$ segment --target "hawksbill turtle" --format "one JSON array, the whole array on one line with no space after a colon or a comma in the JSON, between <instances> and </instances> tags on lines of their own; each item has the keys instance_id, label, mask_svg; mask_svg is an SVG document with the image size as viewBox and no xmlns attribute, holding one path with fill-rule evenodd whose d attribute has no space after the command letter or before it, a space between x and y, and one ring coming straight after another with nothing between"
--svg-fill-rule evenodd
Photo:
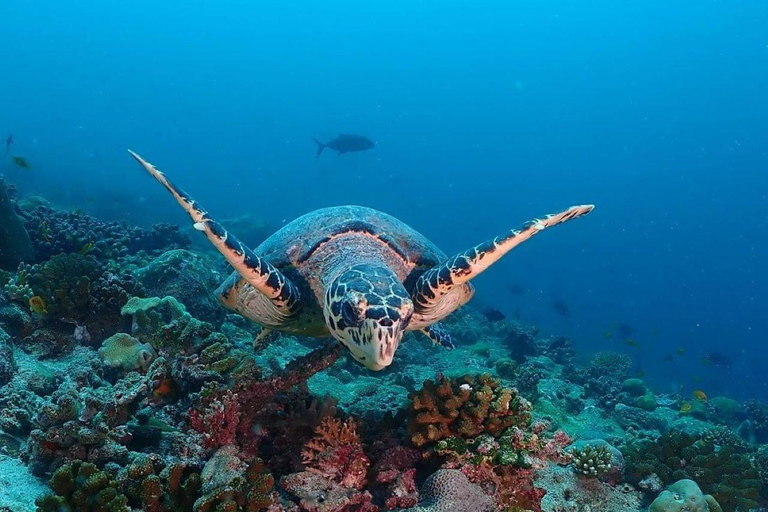
<instances>
[{"instance_id":1,"label":"hawksbill turtle","mask_svg":"<svg viewBox=\"0 0 768 512\"><path fill-rule=\"evenodd\" d=\"M224 306L261 325L265 332L276 331L314 337L332 336L348 349L353 358L371 370L380 370L390 365L405 331L419 330L435 343L449 348L453 347L449 333L439 322L472 298L474 289L470 281L512 249L544 229L592 212L593 205L580 205L534 220L456 255L449 257L419 232L390 215L363 206L345 206L322 208L306 214L287 224L252 250L226 230L186 193L172 184L164 173L130 150L131 155L170 192L191 218L196 229L202 232L234 268L234 272L215 292Z\"/></svg>"}]
</instances>

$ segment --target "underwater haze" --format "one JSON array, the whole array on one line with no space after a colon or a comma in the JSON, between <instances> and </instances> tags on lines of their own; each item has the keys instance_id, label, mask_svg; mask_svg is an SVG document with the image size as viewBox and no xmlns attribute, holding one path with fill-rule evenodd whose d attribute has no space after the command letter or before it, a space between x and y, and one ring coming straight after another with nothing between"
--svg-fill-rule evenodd
<instances>
[{"instance_id":1,"label":"underwater haze","mask_svg":"<svg viewBox=\"0 0 768 512\"><path fill-rule=\"evenodd\" d=\"M147 229L158 222L180 225L180 235L192 237L194 250L211 258L221 282L229 271L171 197L125 151L131 148L155 165L251 247L292 220L317 208L351 204L371 207L399 218L451 255L540 217L579 204L595 204L591 215L547 232L516 249L473 282L478 292L469 306L485 322L509 322L537 329L537 336L567 336L575 349L575 361L585 364L603 350L631 356L629 376L642 378L655 393L673 398L676 413L699 395L768 402L768 236L768 4L752 1L617 1L227 2L46 2L0 4L0 123L2 180L16 188L14 200L40 195L57 208ZM376 144L337 154L330 143L342 133L363 136ZM243 220L259 224L241 235L236 230ZM470 359L458 374L479 370ZM319 154L314 138L329 146Z\"/></svg>"}]
</instances>

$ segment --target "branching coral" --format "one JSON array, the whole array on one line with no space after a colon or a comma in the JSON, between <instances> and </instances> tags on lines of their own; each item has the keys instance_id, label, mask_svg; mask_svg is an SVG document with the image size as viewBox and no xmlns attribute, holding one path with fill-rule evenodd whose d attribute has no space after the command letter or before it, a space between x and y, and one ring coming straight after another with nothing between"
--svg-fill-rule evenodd
<instances>
[{"instance_id":1,"label":"branching coral","mask_svg":"<svg viewBox=\"0 0 768 512\"><path fill-rule=\"evenodd\" d=\"M528 424L530 420L531 404L519 395L515 389L503 388L498 381L486 374L478 377L466 376L455 380L439 375L435 381L427 380L420 392L409 395L412 401L410 422L408 428L413 443L417 446L428 446L442 439L456 436L464 438L472 438L484 433L498 435L508 427Z\"/></svg>"},{"instance_id":2,"label":"branching coral","mask_svg":"<svg viewBox=\"0 0 768 512\"><path fill-rule=\"evenodd\" d=\"M252 366L253 360L247 360L233 371L234 386L230 389L225 388L218 384L210 384L202 390L199 404L189 411L190 424L194 430L203 433L205 447L215 448L228 444L237 444L244 453L255 454L262 429L253 429L257 423L256 418L263 409L274 402L280 393L284 393L293 387L304 382L315 373L328 367L338 358L340 348L335 344L327 344L291 362L281 371L267 378L262 378L257 368Z\"/></svg>"},{"instance_id":3,"label":"branching coral","mask_svg":"<svg viewBox=\"0 0 768 512\"><path fill-rule=\"evenodd\" d=\"M584 444L583 446L572 448L569 452L572 458L572 465L574 471L584 476L594 478L608 473L611 469L611 463L612 455L608 446L601 444Z\"/></svg>"},{"instance_id":4,"label":"branching coral","mask_svg":"<svg viewBox=\"0 0 768 512\"><path fill-rule=\"evenodd\" d=\"M370 464L369 460L363 451L361 440L357 432L355 422L351 419L344 421L330 417L324 419L316 428L314 438L306 444L302 453L304 465L310 470L322 475L339 483L345 487L362 489L366 481L367 470Z\"/></svg>"}]
</instances>

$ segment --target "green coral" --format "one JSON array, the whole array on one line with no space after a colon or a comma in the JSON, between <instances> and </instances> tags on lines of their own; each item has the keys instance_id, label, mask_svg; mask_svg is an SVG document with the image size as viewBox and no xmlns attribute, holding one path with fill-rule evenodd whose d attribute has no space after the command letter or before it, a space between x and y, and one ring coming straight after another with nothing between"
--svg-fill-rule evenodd
<instances>
[{"instance_id":1,"label":"green coral","mask_svg":"<svg viewBox=\"0 0 768 512\"><path fill-rule=\"evenodd\" d=\"M88 314L91 297L92 284L96 282L103 273L103 269L94 257L75 253L56 255L46 262L33 266L29 271L28 283L34 294L42 298L46 306L48 314L52 317L80 323Z\"/></svg>"},{"instance_id":2,"label":"green coral","mask_svg":"<svg viewBox=\"0 0 768 512\"><path fill-rule=\"evenodd\" d=\"M572 466L574 471L586 477L599 477L609 472L612 466L611 463L612 455L608 446L601 444L585 444L578 447L572 448L569 452L572 457Z\"/></svg>"},{"instance_id":3,"label":"green coral","mask_svg":"<svg viewBox=\"0 0 768 512\"><path fill-rule=\"evenodd\" d=\"M171 296L161 298L156 297L146 298L132 297L121 309L121 315L132 317L132 335L141 341L150 344L158 350L166 350L172 353L190 353L195 345L213 333L213 328L209 323L200 321L191 316L182 304Z\"/></svg>"},{"instance_id":4,"label":"green coral","mask_svg":"<svg viewBox=\"0 0 768 512\"><path fill-rule=\"evenodd\" d=\"M637 484L646 477L656 474L664 484L669 485L678 480L689 479L696 481L704 492L713 495L725 512L733 512L739 509L748 510L757 507L757 500L764 485L756 468L752 456L745 447L740 447L729 444L721 446L706 440L704 435L693 435L676 431L667 433L656 439L636 441L629 444L623 452L627 463L626 476L630 483Z\"/></svg>"},{"instance_id":5,"label":"green coral","mask_svg":"<svg viewBox=\"0 0 768 512\"><path fill-rule=\"evenodd\" d=\"M117 482L106 472L99 470L94 464L78 461L74 461L64 465L53 473L49 483L55 494L37 498L36 503L38 512L59 512L63 510L69 510L75 512L125 512L127 504L127 497L119 491Z\"/></svg>"}]
</instances>

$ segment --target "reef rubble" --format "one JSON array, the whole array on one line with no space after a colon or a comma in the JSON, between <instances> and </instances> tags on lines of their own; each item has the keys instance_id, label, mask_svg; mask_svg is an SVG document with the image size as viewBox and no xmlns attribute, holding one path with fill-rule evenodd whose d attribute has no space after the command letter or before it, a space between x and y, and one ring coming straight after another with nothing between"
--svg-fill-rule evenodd
<instances>
[{"instance_id":1,"label":"reef rubble","mask_svg":"<svg viewBox=\"0 0 768 512\"><path fill-rule=\"evenodd\" d=\"M220 263L196 250L178 228L161 224L149 229L102 221L81 212L66 212L39 200L9 198L17 229L28 231L32 247L17 251L0 278L0 511L233 511L348 512L401 511L626 512L675 512L675 496L690 496L702 512L757 510L768 502L768 405L755 402L743 405L722 396L692 403L679 395L658 393L632 373L632 360L622 353L602 352L581 362L567 337L541 335L535 328L466 307L446 319L458 347L449 353L409 334L389 371L373 374L350 359L335 343L282 335L263 348L253 349L260 328L218 307L214 293L223 269Z\"/></svg>"}]
</instances>

